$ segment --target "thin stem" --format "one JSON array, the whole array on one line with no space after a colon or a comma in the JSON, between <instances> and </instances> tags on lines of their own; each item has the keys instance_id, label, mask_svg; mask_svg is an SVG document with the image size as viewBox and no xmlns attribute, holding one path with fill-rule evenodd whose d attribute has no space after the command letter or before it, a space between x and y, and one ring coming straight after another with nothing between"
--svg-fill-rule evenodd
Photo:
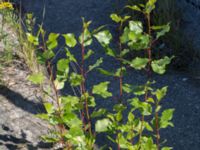
<instances>
[{"instance_id":1,"label":"thin stem","mask_svg":"<svg viewBox=\"0 0 200 150\"><path fill-rule=\"evenodd\" d=\"M142 136L143 132L143 128L145 119L144 115L142 115L141 120L141 126L139 134L139 139L138 146L138 150L140 149ZM144 96L145 102L148 98L148 91L146 87L145 88L145 98Z\"/></svg>"},{"instance_id":2,"label":"thin stem","mask_svg":"<svg viewBox=\"0 0 200 150\"><path fill-rule=\"evenodd\" d=\"M148 60L148 68L147 72L148 74L148 78L152 77L151 76L151 68L152 54L152 48L151 50L152 46L152 42L151 41L148 49L147 50L149 62ZM150 37L151 35L151 17L149 12L148 14L146 14L147 21L148 27L148 33Z\"/></svg>"},{"instance_id":3,"label":"thin stem","mask_svg":"<svg viewBox=\"0 0 200 150\"><path fill-rule=\"evenodd\" d=\"M159 124L158 119L159 121L158 112L155 112L155 118L156 132L156 140L157 150L161 149L159 147L159 141L160 137L159 130ZM156 110L158 106L158 103L156 103Z\"/></svg>"},{"instance_id":4,"label":"thin stem","mask_svg":"<svg viewBox=\"0 0 200 150\"><path fill-rule=\"evenodd\" d=\"M58 110L57 114L60 119L62 119L62 113L60 104L59 99L58 91L56 85L54 83L53 71L52 70L51 64L48 60L47 62L47 69L50 77L49 81L50 80L53 90L55 94L55 98ZM66 131L64 124L59 124L58 126L61 137L61 143L63 143L65 145L66 149L70 149L70 147L71 147L69 143L65 142L63 135Z\"/></svg>"},{"instance_id":5,"label":"thin stem","mask_svg":"<svg viewBox=\"0 0 200 150\"><path fill-rule=\"evenodd\" d=\"M91 121L89 112L88 103L88 98L86 94L86 89L85 82L86 78L85 74L84 65L85 49L84 44L84 38L85 28L83 28L82 39L81 47L81 51L82 55L81 54L82 58L82 62L80 70L81 70L81 74L83 78L83 80L81 84L81 94L84 95L85 103L85 109L87 120L87 122L89 126L89 133L91 137L93 136L91 126Z\"/></svg>"},{"instance_id":6,"label":"thin stem","mask_svg":"<svg viewBox=\"0 0 200 150\"><path fill-rule=\"evenodd\" d=\"M123 88L122 90L123 82L123 73L122 66L123 68L122 61L120 61L120 72L119 83L120 93L119 97L119 101L122 102L123 94ZM118 40L119 44L118 42L119 46L119 51L121 54L122 50L122 44L120 39L122 28L123 23L121 22L118 30L119 34L119 40L118 38L119 42Z\"/></svg>"},{"instance_id":7,"label":"thin stem","mask_svg":"<svg viewBox=\"0 0 200 150\"><path fill-rule=\"evenodd\" d=\"M152 78L151 77L151 69L152 53L152 42L150 42L150 44L148 48L147 49L148 60L147 73L148 79ZM150 13L146 14L145 13L146 20L147 18L147 27L148 29L147 28L148 32L147 30L149 36L151 37L151 17ZM142 115L141 120L141 127L139 137L139 141L138 145L139 143L139 147L138 150L140 147L141 141L143 130L143 126L145 119L144 115ZM145 95L144 100L147 101L149 92L148 91L147 86L145 89Z\"/></svg>"},{"instance_id":8,"label":"thin stem","mask_svg":"<svg viewBox=\"0 0 200 150\"><path fill-rule=\"evenodd\" d=\"M46 62L47 70L49 77L50 78L48 78L51 85L53 89L55 95L55 99L53 99L57 102L56 103L58 110L57 115L62 121L62 112L59 100L59 96L57 88L54 82L55 78L54 80L53 72L50 60L47 60ZM63 135L66 131L64 124L59 124L58 126L61 137L61 143L63 143L64 144L66 149L71 149L70 143L64 141L66 140L64 139ZM48 50L47 49L44 34L42 34L43 52L44 51Z\"/></svg>"},{"instance_id":9,"label":"thin stem","mask_svg":"<svg viewBox=\"0 0 200 150\"><path fill-rule=\"evenodd\" d=\"M148 78L151 78L151 69L152 53L152 43L153 45L155 41L151 41L148 50L147 48L148 54L148 60L149 58L148 67L148 71L147 69L148 74ZM155 128L156 132L155 130L156 134L156 140L157 150L159 150L159 141L160 137L159 130L158 112L156 112L155 115L156 129ZM151 14L149 13L147 14L146 15L148 27L148 33L150 37L151 35ZM156 102L156 109L158 105Z\"/></svg>"}]
</instances>

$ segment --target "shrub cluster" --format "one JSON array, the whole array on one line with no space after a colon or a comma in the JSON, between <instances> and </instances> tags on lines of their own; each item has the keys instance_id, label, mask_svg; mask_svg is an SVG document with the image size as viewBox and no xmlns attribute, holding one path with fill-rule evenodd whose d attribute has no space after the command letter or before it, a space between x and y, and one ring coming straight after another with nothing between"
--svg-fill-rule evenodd
<instances>
[{"instance_id":1,"label":"shrub cluster","mask_svg":"<svg viewBox=\"0 0 200 150\"><path fill-rule=\"evenodd\" d=\"M156 6L156 0L148 0L147 2L137 5L128 5L124 7L138 13L145 18L143 22L139 20L133 19L127 15L121 15L114 13L110 15L111 19L117 24L119 33L118 42L114 41L111 33L104 25L94 30L90 29L91 21L87 21L83 18L83 26L79 38L72 33L61 34L57 33L51 33L47 35L41 24L37 33L32 32L32 30L28 30L22 38L28 40L29 47L31 47L31 52L34 64L39 64L47 69L45 72L38 67L38 71L32 73L27 79L40 86L44 96L43 99L46 112L36 116L47 121L52 127L48 135L41 136L45 142L58 143L62 149L90 150L94 149L98 134L106 134L108 139L114 143L118 150L122 149L137 150L169 150L173 148L163 145L163 140L160 135L160 130L173 125L172 120L174 109L162 109L161 103L167 92L167 86L156 89L152 86L156 82L151 79L153 73L161 75L166 72L166 68L173 58L173 56L153 59L152 54L155 46L154 43L164 36L170 29L169 23L164 25L152 25L151 14ZM109 91L110 81L103 81L90 87L86 87L87 76L90 72L95 70L99 71L104 76L108 76L119 79L119 95L117 104L113 105L112 110L105 108L97 108L95 100L98 96L102 101L107 100L113 101L113 93ZM120 67L112 71L100 67L104 60L103 58L98 58L95 63L87 66L85 62L89 60L95 52L89 48L93 43L96 39L105 51L105 54L117 60ZM125 83L123 79L126 73L128 67L138 70L145 70L148 77L148 79L144 85L135 86ZM65 44L64 48L66 57L59 60L55 67L52 62L55 55L55 50L58 46L58 38L61 37L65 39ZM74 94L69 94L61 95L59 91L64 88L66 84L75 89ZM134 51L138 52L142 52L145 56L136 56L131 60L126 60L126 55ZM81 54L80 62L72 53L73 48L79 49ZM113 149L108 145L103 145L101 149ZM114 50L111 45L116 45L119 50ZM129 95L130 99L125 99L126 95ZM47 83L49 87L42 86Z\"/></svg>"}]
</instances>

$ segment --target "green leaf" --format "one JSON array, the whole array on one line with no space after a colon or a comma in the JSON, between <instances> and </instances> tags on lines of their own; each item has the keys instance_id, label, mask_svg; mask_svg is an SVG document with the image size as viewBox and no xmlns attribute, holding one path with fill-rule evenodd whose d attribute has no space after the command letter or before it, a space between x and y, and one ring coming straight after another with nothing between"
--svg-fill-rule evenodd
<instances>
[{"instance_id":1,"label":"green leaf","mask_svg":"<svg viewBox=\"0 0 200 150\"><path fill-rule=\"evenodd\" d=\"M174 57L173 56L169 58L170 57L165 56L163 59L157 60L152 61L152 64L151 65L154 72L160 74L164 74L166 70L166 66L169 64L170 64L171 61Z\"/></svg>"},{"instance_id":2,"label":"green leaf","mask_svg":"<svg viewBox=\"0 0 200 150\"><path fill-rule=\"evenodd\" d=\"M101 31L96 34L94 34L94 37L98 40L100 44L104 45L108 45L110 42L112 38L112 36L110 32L108 31L110 30L103 30L105 31Z\"/></svg>"},{"instance_id":3,"label":"green leaf","mask_svg":"<svg viewBox=\"0 0 200 150\"><path fill-rule=\"evenodd\" d=\"M75 105L77 105L80 101L79 97L75 96L67 95L68 96L63 96L61 97L62 101L61 99L62 103L62 104L66 105L70 105L69 104L73 107L75 107Z\"/></svg>"},{"instance_id":4,"label":"green leaf","mask_svg":"<svg viewBox=\"0 0 200 150\"><path fill-rule=\"evenodd\" d=\"M71 47L75 47L77 43L76 39L75 38L74 34L69 33L67 34L63 34L64 39L65 37L65 42L67 46Z\"/></svg>"},{"instance_id":5,"label":"green leaf","mask_svg":"<svg viewBox=\"0 0 200 150\"><path fill-rule=\"evenodd\" d=\"M122 121L123 116L121 111L119 111L118 113L117 111L116 117L116 121L120 122L121 121Z\"/></svg>"},{"instance_id":6,"label":"green leaf","mask_svg":"<svg viewBox=\"0 0 200 150\"><path fill-rule=\"evenodd\" d=\"M122 87L123 91L129 94L130 93L133 91L132 88L133 87L129 84L124 84Z\"/></svg>"},{"instance_id":7,"label":"green leaf","mask_svg":"<svg viewBox=\"0 0 200 150\"><path fill-rule=\"evenodd\" d=\"M120 57L122 57L129 53L131 51L128 49L123 49L120 54Z\"/></svg>"},{"instance_id":8,"label":"green leaf","mask_svg":"<svg viewBox=\"0 0 200 150\"><path fill-rule=\"evenodd\" d=\"M90 48L86 54L85 53L84 60L85 60L89 58L93 53L94 55L94 50L93 52Z\"/></svg>"},{"instance_id":9,"label":"green leaf","mask_svg":"<svg viewBox=\"0 0 200 150\"><path fill-rule=\"evenodd\" d=\"M114 75L116 77L120 77L122 75L123 76L126 72L126 68L124 67L120 67L122 68L118 68Z\"/></svg>"},{"instance_id":10,"label":"green leaf","mask_svg":"<svg viewBox=\"0 0 200 150\"><path fill-rule=\"evenodd\" d=\"M160 150L172 150L174 148L170 147L164 147Z\"/></svg>"},{"instance_id":11,"label":"green leaf","mask_svg":"<svg viewBox=\"0 0 200 150\"><path fill-rule=\"evenodd\" d=\"M147 98L149 99L145 100L149 103L155 103L154 99L150 97Z\"/></svg>"},{"instance_id":12,"label":"green leaf","mask_svg":"<svg viewBox=\"0 0 200 150\"><path fill-rule=\"evenodd\" d=\"M48 37L48 39L46 43L47 43L47 46L49 50L52 50L57 47L58 44L57 39L59 36L59 34L57 33L50 33Z\"/></svg>"},{"instance_id":13,"label":"green leaf","mask_svg":"<svg viewBox=\"0 0 200 150\"><path fill-rule=\"evenodd\" d=\"M47 120L48 122L49 118L48 114L47 114L41 113L43 114L38 114L35 116L41 119L46 120Z\"/></svg>"},{"instance_id":14,"label":"green leaf","mask_svg":"<svg viewBox=\"0 0 200 150\"><path fill-rule=\"evenodd\" d=\"M126 6L128 8L133 9L131 10L142 12L142 10L139 6L135 5L131 6L130 5Z\"/></svg>"},{"instance_id":15,"label":"green leaf","mask_svg":"<svg viewBox=\"0 0 200 150\"><path fill-rule=\"evenodd\" d=\"M108 91L108 86L110 82L102 82L97 85L94 85L92 91L93 94L96 94L104 98L107 98L112 96L112 93L108 92L107 89Z\"/></svg>"},{"instance_id":16,"label":"green leaf","mask_svg":"<svg viewBox=\"0 0 200 150\"><path fill-rule=\"evenodd\" d=\"M152 29L155 30L160 30L160 31L156 33L156 39L158 39L162 36L163 36L168 32L170 31L170 24L168 23L167 25L159 26L152 26Z\"/></svg>"},{"instance_id":17,"label":"green leaf","mask_svg":"<svg viewBox=\"0 0 200 150\"><path fill-rule=\"evenodd\" d=\"M83 102L84 100L84 103L86 99L89 107L95 107L96 105L95 98L94 97L90 95L86 92L86 93L81 96Z\"/></svg>"},{"instance_id":18,"label":"green leaf","mask_svg":"<svg viewBox=\"0 0 200 150\"><path fill-rule=\"evenodd\" d=\"M168 109L164 111L163 110L162 115L160 119L160 128L165 128L169 126L172 126L173 128L173 124L174 123L170 122L173 117L174 109Z\"/></svg>"},{"instance_id":19,"label":"green leaf","mask_svg":"<svg viewBox=\"0 0 200 150\"><path fill-rule=\"evenodd\" d=\"M34 45L36 46L39 45L38 37L35 36L29 33L26 33L28 41Z\"/></svg>"},{"instance_id":20,"label":"green leaf","mask_svg":"<svg viewBox=\"0 0 200 150\"><path fill-rule=\"evenodd\" d=\"M42 84L43 83L45 78L43 74L41 73L34 73L36 74L29 75L27 79L33 83L36 84Z\"/></svg>"},{"instance_id":21,"label":"green leaf","mask_svg":"<svg viewBox=\"0 0 200 150\"><path fill-rule=\"evenodd\" d=\"M99 67L103 62L103 58L99 58L95 63L95 64L89 66L89 70L87 71L91 71L97 67Z\"/></svg>"},{"instance_id":22,"label":"green leaf","mask_svg":"<svg viewBox=\"0 0 200 150\"><path fill-rule=\"evenodd\" d=\"M54 112L54 108L52 104L50 103L44 103L45 110L46 110L48 114L52 114Z\"/></svg>"},{"instance_id":23,"label":"green leaf","mask_svg":"<svg viewBox=\"0 0 200 150\"><path fill-rule=\"evenodd\" d=\"M131 112L129 112L128 116L128 120L129 122L133 122L133 121L135 118L134 114Z\"/></svg>"},{"instance_id":24,"label":"green leaf","mask_svg":"<svg viewBox=\"0 0 200 150\"><path fill-rule=\"evenodd\" d=\"M147 130L153 132L153 128L151 126L148 122L144 122L144 125Z\"/></svg>"},{"instance_id":25,"label":"green leaf","mask_svg":"<svg viewBox=\"0 0 200 150\"><path fill-rule=\"evenodd\" d=\"M96 69L102 74L108 76L114 76L114 73L103 69L101 68Z\"/></svg>"},{"instance_id":26,"label":"green leaf","mask_svg":"<svg viewBox=\"0 0 200 150\"><path fill-rule=\"evenodd\" d=\"M62 72L69 72L69 60L67 59L60 59L57 63L57 70L61 71Z\"/></svg>"},{"instance_id":27,"label":"green leaf","mask_svg":"<svg viewBox=\"0 0 200 150\"><path fill-rule=\"evenodd\" d=\"M84 31L79 37L79 43L84 45L85 47L91 45L93 40L92 41L92 37L90 32L86 27Z\"/></svg>"},{"instance_id":28,"label":"green leaf","mask_svg":"<svg viewBox=\"0 0 200 150\"><path fill-rule=\"evenodd\" d=\"M72 72L70 75L69 82L70 80L71 86L79 86L83 81L83 77L80 75L76 73Z\"/></svg>"},{"instance_id":29,"label":"green leaf","mask_svg":"<svg viewBox=\"0 0 200 150\"><path fill-rule=\"evenodd\" d=\"M107 55L114 57L116 56L116 52L109 47L105 45L104 44L104 48Z\"/></svg>"},{"instance_id":30,"label":"green leaf","mask_svg":"<svg viewBox=\"0 0 200 150\"><path fill-rule=\"evenodd\" d=\"M130 145L130 143L126 140L128 139L124 138L124 137L121 132L120 134L119 132L118 136L118 140L120 147L120 148L124 149L128 149Z\"/></svg>"},{"instance_id":31,"label":"green leaf","mask_svg":"<svg viewBox=\"0 0 200 150\"><path fill-rule=\"evenodd\" d=\"M47 43L47 48L50 50L52 50L57 47L58 43L57 41L54 41Z\"/></svg>"},{"instance_id":32,"label":"green leaf","mask_svg":"<svg viewBox=\"0 0 200 150\"><path fill-rule=\"evenodd\" d=\"M97 111L93 111L91 115L92 118L100 117L100 116L104 115L107 111L108 110L102 108Z\"/></svg>"},{"instance_id":33,"label":"green leaf","mask_svg":"<svg viewBox=\"0 0 200 150\"><path fill-rule=\"evenodd\" d=\"M83 131L81 127L77 126L72 126L69 131L69 134L73 137L82 136L83 135Z\"/></svg>"},{"instance_id":34,"label":"green leaf","mask_svg":"<svg viewBox=\"0 0 200 150\"><path fill-rule=\"evenodd\" d=\"M143 135L142 140L141 149L144 150L157 150L157 148L156 144L154 144L152 137L144 137Z\"/></svg>"},{"instance_id":35,"label":"green leaf","mask_svg":"<svg viewBox=\"0 0 200 150\"><path fill-rule=\"evenodd\" d=\"M48 37L48 40L46 41L51 42L57 40L57 39L59 36L59 34L57 33L50 33Z\"/></svg>"},{"instance_id":36,"label":"green leaf","mask_svg":"<svg viewBox=\"0 0 200 150\"><path fill-rule=\"evenodd\" d=\"M126 43L129 41L129 37L130 29L127 27L125 27L125 28L122 35L121 35L120 39L121 43L125 44Z\"/></svg>"},{"instance_id":37,"label":"green leaf","mask_svg":"<svg viewBox=\"0 0 200 150\"><path fill-rule=\"evenodd\" d=\"M95 125L95 131L98 132L106 132L107 131L109 126L111 125L111 121L108 119L101 119L103 120L98 120Z\"/></svg>"},{"instance_id":38,"label":"green leaf","mask_svg":"<svg viewBox=\"0 0 200 150\"><path fill-rule=\"evenodd\" d=\"M60 81L57 79L53 81L55 82L54 83L57 90L63 89L65 84L65 82L64 81Z\"/></svg>"},{"instance_id":39,"label":"green leaf","mask_svg":"<svg viewBox=\"0 0 200 150\"><path fill-rule=\"evenodd\" d=\"M167 88L169 87L166 86L162 88L155 91L157 92L155 92L158 102L160 102L163 98L163 96L164 98L167 92Z\"/></svg>"},{"instance_id":40,"label":"green leaf","mask_svg":"<svg viewBox=\"0 0 200 150\"><path fill-rule=\"evenodd\" d=\"M92 22L93 21L88 21L86 22L84 17L82 17L83 27L85 29L87 29Z\"/></svg>"},{"instance_id":41,"label":"green leaf","mask_svg":"<svg viewBox=\"0 0 200 150\"><path fill-rule=\"evenodd\" d=\"M142 115L147 116L151 115L152 113L152 108L150 104L145 102L141 102L140 106L141 104L140 108L141 106L141 111Z\"/></svg>"},{"instance_id":42,"label":"green leaf","mask_svg":"<svg viewBox=\"0 0 200 150\"><path fill-rule=\"evenodd\" d=\"M135 34L139 34L143 32L143 27L141 22L139 21L129 21L129 28L131 32L132 30Z\"/></svg>"},{"instance_id":43,"label":"green leaf","mask_svg":"<svg viewBox=\"0 0 200 150\"><path fill-rule=\"evenodd\" d=\"M161 110L162 106L160 105L158 105L155 110L155 112L159 112Z\"/></svg>"},{"instance_id":44,"label":"green leaf","mask_svg":"<svg viewBox=\"0 0 200 150\"><path fill-rule=\"evenodd\" d=\"M54 50L48 49L42 53L42 56L45 60L52 59L55 55L53 51Z\"/></svg>"},{"instance_id":45,"label":"green leaf","mask_svg":"<svg viewBox=\"0 0 200 150\"><path fill-rule=\"evenodd\" d=\"M144 85L138 86L133 86L129 84L124 84L123 87L122 86L124 92L129 93L133 92L134 94L135 95L140 96L145 94L145 86Z\"/></svg>"},{"instance_id":46,"label":"green leaf","mask_svg":"<svg viewBox=\"0 0 200 150\"><path fill-rule=\"evenodd\" d=\"M128 42L128 46L132 49L135 50L139 51L137 50L142 50L147 49L149 45L150 39L149 35L145 34L144 35L140 34L135 34L135 33L131 31L129 34L129 36L130 42Z\"/></svg>"},{"instance_id":47,"label":"green leaf","mask_svg":"<svg viewBox=\"0 0 200 150\"><path fill-rule=\"evenodd\" d=\"M148 15L149 14L153 11L152 10L156 9L155 8L155 3L158 1L156 0L148 0L148 2L147 2L145 7L145 11Z\"/></svg>"},{"instance_id":48,"label":"green leaf","mask_svg":"<svg viewBox=\"0 0 200 150\"><path fill-rule=\"evenodd\" d=\"M62 119L64 123L65 123L69 126L74 126L75 125L79 126L80 124L80 122L78 121L80 121L77 117L75 113L67 111L67 109L65 109L65 112L63 116L63 119Z\"/></svg>"},{"instance_id":49,"label":"green leaf","mask_svg":"<svg viewBox=\"0 0 200 150\"><path fill-rule=\"evenodd\" d=\"M122 18L116 14L114 14L114 13L110 15L110 17L114 22L118 23L122 21Z\"/></svg>"},{"instance_id":50,"label":"green leaf","mask_svg":"<svg viewBox=\"0 0 200 150\"><path fill-rule=\"evenodd\" d=\"M151 105L146 102L141 102L138 98L134 98L128 101L132 102L130 103L133 107L133 110L138 109L139 109L142 115L147 116L151 115L152 111L152 109Z\"/></svg>"},{"instance_id":51,"label":"green leaf","mask_svg":"<svg viewBox=\"0 0 200 150\"><path fill-rule=\"evenodd\" d=\"M124 22L131 18L131 16L124 16L122 20L122 22Z\"/></svg>"},{"instance_id":52,"label":"green leaf","mask_svg":"<svg viewBox=\"0 0 200 150\"><path fill-rule=\"evenodd\" d=\"M116 104L113 106L113 110L117 112L121 112L127 108L128 107L126 107L122 104Z\"/></svg>"},{"instance_id":53,"label":"green leaf","mask_svg":"<svg viewBox=\"0 0 200 150\"><path fill-rule=\"evenodd\" d=\"M55 143L59 141L59 137L54 135L48 135L44 136L41 136L42 140L48 143ZM53 136L55 137L52 137Z\"/></svg>"},{"instance_id":54,"label":"green leaf","mask_svg":"<svg viewBox=\"0 0 200 150\"><path fill-rule=\"evenodd\" d=\"M130 66L137 70L141 70L141 69L145 68L149 60L147 58L143 58L137 57L130 62Z\"/></svg>"},{"instance_id":55,"label":"green leaf","mask_svg":"<svg viewBox=\"0 0 200 150\"><path fill-rule=\"evenodd\" d=\"M66 54L67 58L68 56L69 61L76 62L77 62L77 61L74 56L73 53L72 55L68 48L65 48Z\"/></svg>"}]
</instances>

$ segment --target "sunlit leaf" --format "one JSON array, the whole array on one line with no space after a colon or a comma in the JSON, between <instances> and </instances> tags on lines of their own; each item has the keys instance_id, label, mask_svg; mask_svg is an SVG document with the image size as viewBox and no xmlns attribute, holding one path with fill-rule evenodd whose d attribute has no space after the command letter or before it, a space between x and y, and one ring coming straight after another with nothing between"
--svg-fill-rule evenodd
<instances>
[{"instance_id":1,"label":"sunlit leaf","mask_svg":"<svg viewBox=\"0 0 200 150\"><path fill-rule=\"evenodd\" d=\"M152 26L152 29L155 30L160 30L158 31L157 31L156 35L156 39L158 39L162 36L163 36L168 32L170 31L170 24L168 23L167 25L159 26Z\"/></svg>"},{"instance_id":2,"label":"sunlit leaf","mask_svg":"<svg viewBox=\"0 0 200 150\"><path fill-rule=\"evenodd\" d=\"M106 132L107 131L109 126L110 126L111 122L109 119L101 119L103 120L98 120L95 125L95 131L98 132Z\"/></svg>"},{"instance_id":3,"label":"sunlit leaf","mask_svg":"<svg viewBox=\"0 0 200 150\"><path fill-rule=\"evenodd\" d=\"M87 71L90 71L100 66L103 62L103 58L99 58L95 63L95 64L89 66L89 70Z\"/></svg>"},{"instance_id":4,"label":"sunlit leaf","mask_svg":"<svg viewBox=\"0 0 200 150\"><path fill-rule=\"evenodd\" d=\"M94 55L94 50L93 52L90 48L86 54L85 54L84 58L85 60L89 58L93 53Z\"/></svg>"},{"instance_id":5,"label":"sunlit leaf","mask_svg":"<svg viewBox=\"0 0 200 150\"><path fill-rule=\"evenodd\" d=\"M54 112L54 109L53 104L49 103L44 103L45 110L46 110L48 114L50 114Z\"/></svg>"},{"instance_id":6,"label":"sunlit leaf","mask_svg":"<svg viewBox=\"0 0 200 150\"><path fill-rule=\"evenodd\" d=\"M146 4L145 8L145 12L148 14L152 12L153 9L154 11L155 7L155 3L158 1L156 0L148 0L148 2Z\"/></svg>"},{"instance_id":7,"label":"sunlit leaf","mask_svg":"<svg viewBox=\"0 0 200 150\"><path fill-rule=\"evenodd\" d=\"M42 73L34 73L36 74L29 75L27 79L30 81L35 84L40 84L44 81L45 77Z\"/></svg>"},{"instance_id":8,"label":"sunlit leaf","mask_svg":"<svg viewBox=\"0 0 200 150\"><path fill-rule=\"evenodd\" d=\"M76 62L77 62L77 61L74 56L69 50L70 49L65 48L66 54L67 58L68 56L69 61Z\"/></svg>"},{"instance_id":9,"label":"sunlit leaf","mask_svg":"<svg viewBox=\"0 0 200 150\"><path fill-rule=\"evenodd\" d=\"M35 36L29 33L26 33L28 41L34 45L37 46L39 44L38 37Z\"/></svg>"},{"instance_id":10,"label":"sunlit leaf","mask_svg":"<svg viewBox=\"0 0 200 150\"><path fill-rule=\"evenodd\" d=\"M96 94L104 98L107 98L112 96L112 93L108 92L108 88L109 82L102 82L97 85L94 85L92 91L93 94Z\"/></svg>"},{"instance_id":11,"label":"sunlit leaf","mask_svg":"<svg viewBox=\"0 0 200 150\"><path fill-rule=\"evenodd\" d=\"M57 70L61 71L61 72L66 72L66 70L69 70L69 60L68 59L61 59L57 62ZM68 71L67 71L68 72Z\"/></svg>"},{"instance_id":12,"label":"sunlit leaf","mask_svg":"<svg viewBox=\"0 0 200 150\"><path fill-rule=\"evenodd\" d=\"M128 27L125 27L125 28L122 35L121 34L120 40L122 44L123 42L123 44L129 41L129 35L128 37L130 30Z\"/></svg>"},{"instance_id":13,"label":"sunlit leaf","mask_svg":"<svg viewBox=\"0 0 200 150\"><path fill-rule=\"evenodd\" d=\"M166 67L169 63L170 65L171 60L175 57L170 57L170 58L166 56L162 59L152 61L151 65L154 72L158 73L159 74L164 74L166 70Z\"/></svg>"},{"instance_id":14,"label":"sunlit leaf","mask_svg":"<svg viewBox=\"0 0 200 150\"><path fill-rule=\"evenodd\" d=\"M149 60L147 58L143 58L137 57L136 58L132 60L129 64L130 66L137 70L141 70L141 69L145 68Z\"/></svg>"},{"instance_id":15,"label":"sunlit leaf","mask_svg":"<svg viewBox=\"0 0 200 150\"><path fill-rule=\"evenodd\" d=\"M110 42L112 38L112 37L111 33L107 30L103 30L105 31L101 31L94 35L94 37L98 40L100 44L104 45L108 45Z\"/></svg>"},{"instance_id":16,"label":"sunlit leaf","mask_svg":"<svg viewBox=\"0 0 200 150\"><path fill-rule=\"evenodd\" d=\"M107 111L108 110L102 108L97 111L93 111L91 115L92 118L100 117L100 116L104 115Z\"/></svg>"},{"instance_id":17,"label":"sunlit leaf","mask_svg":"<svg viewBox=\"0 0 200 150\"><path fill-rule=\"evenodd\" d=\"M108 76L114 76L114 73L101 68L96 69L102 74Z\"/></svg>"},{"instance_id":18,"label":"sunlit leaf","mask_svg":"<svg viewBox=\"0 0 200 150\"><path fill-rule=\"evenodd\" d=\"M131 6L130 5L126 6L128 8L133 9L131 10L142 12L142 10L139 6L135 5Z\"/></svg>"},{"instance_id":19,"label":"sunlit leaf","mask_svg":"<svg viewBox=\"0 0 200 150\"><path fill-rule=\"evenodd\" d=\"M160 89L157 89L155 93L157 98L158 102L160 102L166 94L167 92L167 86L164 87Z\"/></svg>"},{"instance_id":20,"label":"sunlit leaf","mask_svg":"<svg viewBox=\"0 0 200 150\"><path fill-rule=\"evenodd\" d=\"M74 34L69 33L67 34L63 34L64 39L65 37L65 42L67 46L72 47L76 46L77 41L76 40Z\"/></svg>"},{"instance_id":21,"label":"sunlit leaf","mask_svg":"<svg viewBox=\"0 0 200 150\"><path fill-rule=\"evenodd\" d=\"M73 86L79 86L83 81L83 77L82 76L78 74L73 72L73 73L70 74L70 78L69 79L72 87Z\"/></svg>"},{"instance_id":22,"label":"sunlit leaf","mask_svg":"<svg viewBox=\"0 0 200 150\"><path fill-rule=\"evenodd\" d=\"M111 14L110 17L114 22L118 23L122 21L122 18L116 14Z\"/></svg>"},{"instance_id":23,"label":"sunlit leaf","mask_svg":"<svg viewBox=\"0 0 200 150\"><path fill-rule=\"evenodd\" d=\"M79 36L79 41L81 45L82 43L85 47L91 45L93 40L92 41L92 37L90 31L86 28L83 33Z\"/></svg>"},{"instance_id":24,"label":"sunlit leaf","mask_svg":"<svg viewBox=\"0 0 200 150\"><path fill-rule=\"evenodd\" d=\"M50 33L48 37L48 39L46 43L47 43L47 46L49 50L52 50L57 47L58 44L57 39L59 36L59 34L57 33Z\"/></svg>"},{"instance_id":25,"label":"sunlit leaf","mask_svg":"<svg viewBox=\"0 0 200 150\"><path fill-rule=\"evenodd\" d=\"M164 110L162 113L162 115L160 119L160 128L165 128L169 126L172 126L173 128L173 123L171 122L172 116L173 118L174 109L166 109L168 110Z\"/></svg>"},{"instance_id":26,"label":"sunlit leaf","mask_svg":"<svg viewBox=\"0 0 200 150\"><path fill-rule=\"evenodd\" d=\"M129 27L130 31L132 31L136 34L142 33L143 31L143 27L141 22L139 21L129 21Z\"/></svg>"}]
</instances>

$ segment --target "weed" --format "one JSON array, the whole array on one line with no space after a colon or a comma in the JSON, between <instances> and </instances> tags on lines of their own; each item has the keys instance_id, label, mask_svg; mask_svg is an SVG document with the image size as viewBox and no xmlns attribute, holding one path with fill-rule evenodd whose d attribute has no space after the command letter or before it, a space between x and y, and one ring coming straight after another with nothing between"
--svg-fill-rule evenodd
<instances>
[{"instance_id":1,"label":"weed","mask_svg":"<svg viewBox=\"0 0 200 150\"><path fill-rule=\"evenodd\" d=\"M152 53L153 43L169 31L169 24L161 26L155 26L151 25L151 13L155 7L155 0L150 0L142 5L126 6L130 9L141 12L147 19L147 32L144 31L144 27L141 21L129 20L127 26L122 30L123 23L131 17L127 16L122 17L117 14L111 14L111 19L119 25L120 32L118 45L119 51L114 51L110 46L112 39L112 35L109 30L105 30L101 27L90 32L89 27L92 22L86 22L83 18L83 29L78 39L73 33L61 34L65 39L65 46L66 58L60 59L57 63L57 67L56 76L53 75L54 66L52 65L51 61L55 55L53 51L58 45L57 39L61 35L57 33L50 33L47 40L43 38L43 52L38 52L37 56L40 63L45 65L49 74L48 78L50 82L52 91L54 92L53 103L48 101L44 103L47 113L41 114L37 116L47 121L58 129L52 131L49 135L43 136L43 139L48 142L60 143L62 148L67 149L85 149L89 150L94 148L94 144L96 140L96 135L106 132L108 139L117 145L118 149L143 150L150 149L152 150L157 149L168 150L172 148L165 147L160 144L161 139L159 131L163 128L174 125L171 121L173 115L174 109L161 110L161 102L167 91L167 86L155 90L152 86L155 82L151 80L152 71L159 74L164 74L167 66L173 57L165 57L161 59L153 60ZM119 100L117 104L113 106L113 112L104 108L96 109L95 97L98 96L104 99L108 99L112 100L112 94L109 90L110 81L104 81L92 86L90 91L86 88L87 74L96 68L102 75L117 77L119 78ZM94 52L87 47L93 43L93 38L96 38L103 48L108 56L113 57L120 63L120 68L115 69L118 71L111 72L99 67L103 62L103 58L99 58L94 65L85 66L85 61L91 57ZM123 76L127 66L139 70L146 69L149 79L144 85L140 85L136 87L123 82ZM78 89L79 92L72 95L61 96L58 91L63 88L66 83L73 87ZM147 58L143 57L136 57L131 61L124 59L124 55L130 51L145 51ZM38 73L29 76L29 80L36 84L42 84L46 76L42 73ZM79 63L70 50L76 46L80 47L81 59ZM35 36L32 34L28 34L28 40L34 45L39 46L38 40L39 36ZM124 94L129 94L133 97L125 102L122 98ZM124 112L127 108L127 103L131 107L127 116L123 116ZM97 119L95 126L95 130L93 130L91 122L93 119ZM40 29L39 33L44 37L44 30ZM51 95L51 91L44 91L47 96ZM71 67L72 64L77 67L75 72ZM134 114L139 111L139 116ZM122 48L126 45L127 49ZM156 35L154 39L153 33Z\"/></svg>"}]
</instances>

